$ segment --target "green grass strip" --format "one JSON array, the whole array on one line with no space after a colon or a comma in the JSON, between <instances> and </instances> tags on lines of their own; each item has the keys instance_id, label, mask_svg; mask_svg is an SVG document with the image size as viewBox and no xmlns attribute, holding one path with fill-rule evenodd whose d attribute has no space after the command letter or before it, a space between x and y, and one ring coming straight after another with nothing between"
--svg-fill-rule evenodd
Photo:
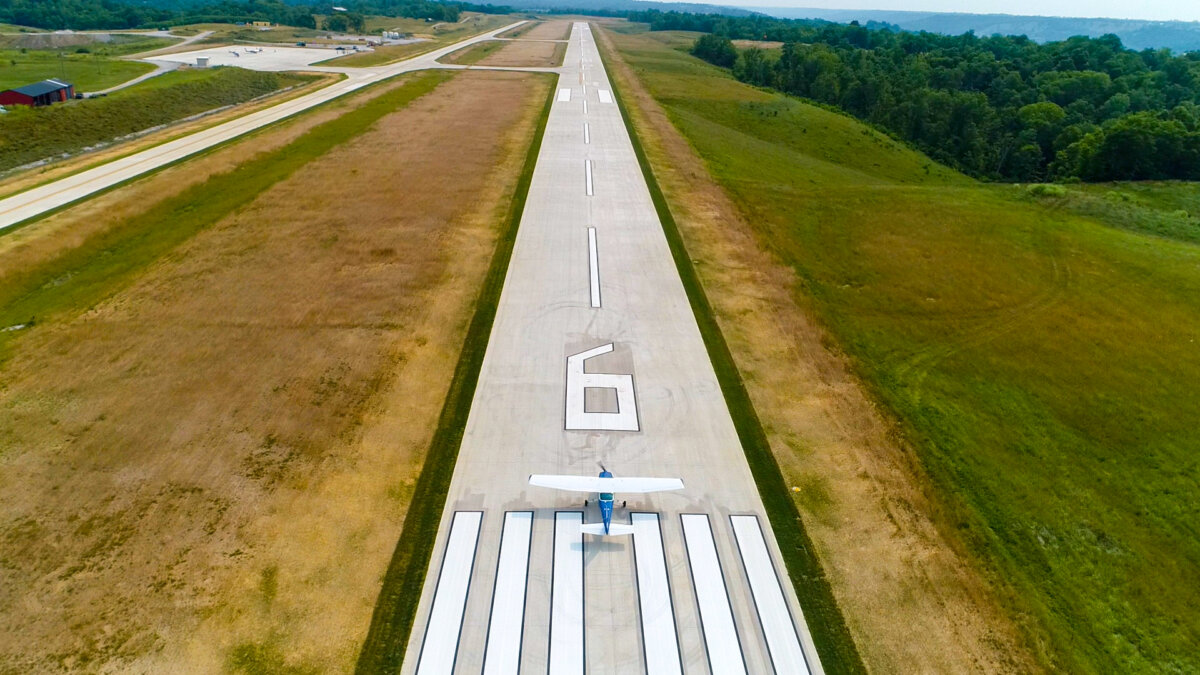
<instances>
[{"instance_id":1,"label":"green grass strip","mask_svg":"<svg viewBox=\"0 0 1200 675\"><path fill-rule=\"evenodd\" d=\"M379 96L329 122L318 125L284 147L247 162L230 171L212 177L155 206L42 265L8 279L0 290L0 328L21 323L38 323L92 307L126 285L141 270L199 232L254 200L260 193L332 149L366 131L381 118L425 94L454 75L450 71L431 71L417 75L407 84ZM5 358L7 346L26 331L0 332L0 362Z\"/></svg>"},{"instance_id":2,"label":"green grass strip","mask_svg":"<svg viewBox=\"0 0 1200 675\"><path fill-rule=\"evenodd\" d=\"M416 483L402 531L385 576L372 619L356 668L357 674L396 673L402 664L457 458L475 391L544 132L556 89L552 86L549 91L521 172L507 217L507 223L497 242L453 376L421 473Z\"/></svg>"},{"instance_id":3,"label":"green grass strip","mask_svg":"<svg viewBox=\"0 0 1200 675\"><path fill-rule=\"evenodd\" d=\"M789 494L783 476L693 264L682 237L637 134L615 79L612 79L613 92L666 236L671 251L754 478L823 667L826 673L866 673L865 668L794 502ZM601 40L597 44L605 61L611 62L614 58Z\"/></svg>"}]
</instances>

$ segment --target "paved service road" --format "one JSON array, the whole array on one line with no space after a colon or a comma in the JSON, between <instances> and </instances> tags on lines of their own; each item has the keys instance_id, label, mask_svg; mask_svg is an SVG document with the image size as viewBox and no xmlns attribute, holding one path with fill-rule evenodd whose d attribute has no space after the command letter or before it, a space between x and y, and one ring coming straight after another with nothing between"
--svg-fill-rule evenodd
<instances>
[{"instance_id":1,"label":"paved service road","mask_svg":"<svg viewBox=\"0 0 1200 675\"><path fill-rule=\"evenodd\" d=\"M760 500L588 26L577 22L573 29L481 373L403 667L405 673L719 673L822 672ZM598 522L599 510L580 495L527 486L530 473L596 475L602 463L617 476L682 477L685 490L647 495L617 495L614 522L635 524L633 537L579 536L578 522ZM481 515L475 549L447 545L451 522ZM468 594L462 599L456 576L443 579L439 608L437 626L427 631L442 573L471 568ZM514 530L511 519L531 511L532 527ZM491 644L492 640L519 640L519 653Z\"/></svg>"},{"instance_id":2,"label":"paved service road","mask_svg":"<svg viewBox=\"0 0 1200 675\"><path fill-rule=\"evenodd\" d=\"M485 40L524 22L517 22L498 29L391 65L357 69L310 68L314 70L344 73L346 79L311 93L166 143L0 200L0 230L20 223L71 203L135 177L359 89L367 85L399 74L417 70L447 67L436 62L438 58L471 44Z\"/></svg>"}]
</instances>

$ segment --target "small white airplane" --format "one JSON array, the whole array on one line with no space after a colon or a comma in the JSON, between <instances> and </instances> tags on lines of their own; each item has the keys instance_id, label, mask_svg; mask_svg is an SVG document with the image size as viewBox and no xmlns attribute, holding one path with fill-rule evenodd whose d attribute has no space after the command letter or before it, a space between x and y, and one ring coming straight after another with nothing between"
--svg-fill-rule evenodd
<instances>
[{"instance_id":1,"label":"small white airplane","mask_svg":"<svg viewBox=\"0 0 1200 675\"><path fill-rule=\"evenodd\" d=\"M627 535L633 533L633 526L611 523L615 492L644 493L684 489L682 480L675 478L627 477L617 478L601 466L602 470L598 477L566 475L530 475L529 480L530 485L568 491L591 493L597 494L603 522L581 525L581 531L586 534L605 535Z\"/></svg>"}]
</instances>

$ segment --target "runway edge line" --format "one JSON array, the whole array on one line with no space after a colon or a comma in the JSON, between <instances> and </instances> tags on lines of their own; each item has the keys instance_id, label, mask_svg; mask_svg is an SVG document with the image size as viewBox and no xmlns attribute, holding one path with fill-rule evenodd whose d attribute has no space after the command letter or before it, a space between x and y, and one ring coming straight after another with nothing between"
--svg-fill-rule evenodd
<instances>
[{"instance_id":1,"label":"runway edge line","mask_svg":"<svg viewBox=\"0 0 1200 675\"><path fill-rule=\"evenodd\" d=\"M615 68L610 70L613 93L662 226L675 263L761 498L822 665L827 673L866 673L865 667L795 504L789 495L783 476L693 264L667 201L658 183L625 103L623 73ZM604 36L595 43L606 65L617 61L606 30L592 30Z\"/></svg>"},{"instance_id":2,"label":"runway edge line","mask_svg":"<svg viewBox=\"0 0 1200 675\"><path fill-rule=\"evenodd\" d=\"M489 268L476 301L475 308L423 467L416 483L400 536L388 567L355 670L360 675L397 672L403 662L406 648L438 530L439 524L497 309L550 111L557 94L557 86L551 82L512 199L505 228L498 238ZM546 75L556 81L558 75Z\"/></svg>"}]
</instances>

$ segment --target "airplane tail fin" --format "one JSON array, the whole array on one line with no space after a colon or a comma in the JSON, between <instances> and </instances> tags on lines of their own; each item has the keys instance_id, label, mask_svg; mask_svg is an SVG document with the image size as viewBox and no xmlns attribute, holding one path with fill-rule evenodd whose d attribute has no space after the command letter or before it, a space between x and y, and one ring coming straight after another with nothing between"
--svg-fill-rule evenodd
<instances>
[{"instance_id":1,"label":"airplane tail fin","mask_svg":"<svg viewBox=\"0 0 1200 675\"><path fill-rule=\"evenodd\" d=\"M633 534L634 530L633 526L614 523L610 524L609 531L605 533L603 523L581 524L581 532L585 534L618 536L623 535L629 535Z\"/></svg>"}]
</instances>

